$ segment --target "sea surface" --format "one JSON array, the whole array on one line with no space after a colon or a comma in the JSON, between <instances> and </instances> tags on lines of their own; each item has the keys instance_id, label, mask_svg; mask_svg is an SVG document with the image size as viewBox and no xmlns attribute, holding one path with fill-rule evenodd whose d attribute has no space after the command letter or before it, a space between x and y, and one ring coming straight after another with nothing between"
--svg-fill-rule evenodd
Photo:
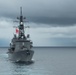
<instances>
[{"instance_id":1,"label":"sea surface","mask_svg":"<svg viewBox=\"0 0 76 75\"><path fill-rule=\"evenodd\" d=\"M43 47L41 48L33 48L33 49L35 52L33 58L33 63L29 64L21 63L17 63L13 62L8 59L8 55L7 54L8 48L0 48L0 75L76 75L76 48L70 48L72 47L68 48L69 47L65 48L52 48L48 47L50 48L46 47L45 48Z\"/></svg>"}]
</instances>

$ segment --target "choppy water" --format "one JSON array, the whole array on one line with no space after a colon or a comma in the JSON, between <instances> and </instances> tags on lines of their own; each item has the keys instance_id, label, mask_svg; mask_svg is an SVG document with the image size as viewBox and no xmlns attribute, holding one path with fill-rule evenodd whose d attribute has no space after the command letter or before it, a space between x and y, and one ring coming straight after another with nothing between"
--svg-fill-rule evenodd
<instances>
[{"instance_id":1,"label":"choppy water","mask_svg":"<svg viewBox=\"0 0 76 75\"><path fill-rule=\"evenodd\" d=\"M76 75L76 48L33 48L35 52L34 57L33 56L34 63L28 65L24 63L16 63L12 62L9 60L8 59L8 55L6 54L7 50L7 48L0 48L0 75Z\"/></svg>"}]
</instances>

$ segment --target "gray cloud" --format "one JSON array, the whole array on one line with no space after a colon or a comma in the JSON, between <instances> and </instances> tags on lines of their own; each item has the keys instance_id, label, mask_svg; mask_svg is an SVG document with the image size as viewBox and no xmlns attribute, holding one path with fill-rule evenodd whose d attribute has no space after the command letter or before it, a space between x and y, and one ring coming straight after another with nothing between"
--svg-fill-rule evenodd
<instances>
[{"instance_id":1,"label":"gray cloud","mask_svg":"<svg viewBox=\"0 0 76 75\"><path fill-rule=\"evenodd\" d=\"M6 1L4 0L0 0L0 16L3 17L7 17L14 18L19 15L19 7L22 6L23 8L23 12L24 16L26 16L28 20L33 22L40 23L56 24L61 24L66 26L68 23L68 25L75 24L76 22L76 7L75 9L76 5L76 0L10 0Z\"/></svg>"},{"instance_id":2,"label":"gray cloud","mask_svg":"<svg viewBox=\"0 0 76 75\"><path fill-rule=\"evenodd\" d=\"M40 23L52 25L53 23L53 26L67 26L70 25L68 26L75 25L76 23L76 18L55 18L43 17L32 17L34 18L30 17L30 19L28 16L28 20L31 22Z\"/></svg>"}]
</instances>

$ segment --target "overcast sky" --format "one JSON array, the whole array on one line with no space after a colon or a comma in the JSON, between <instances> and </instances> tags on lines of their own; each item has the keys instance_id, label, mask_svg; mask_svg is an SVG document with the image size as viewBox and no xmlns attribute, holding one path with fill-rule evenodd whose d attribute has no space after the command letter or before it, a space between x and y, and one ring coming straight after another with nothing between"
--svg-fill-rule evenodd
<instances>
[{"instance_id":1,"label":"overcast sky","mask_svg":"<svg viewBox=\"0 0 76 75\"><path fill-rule=\"evenodd\" d=\"M20 15L20 8L22 5L23 11L23 15L26 16L26 17L29 22L27 23L25 23L25 25L29 25L30 27L30 29L28 29L27 28L26 33L30 33L31 37L30 35L32 41L33 41L34 46L76 46L76 0L10 0L4 1L6 0L0 0L0 37L1 43L0 41L0 46L8 46L11 39L12 39L13 35L14 32L15 34L15 29L13 27L14 25L18 25L18 23L13 23L13 21L17 19L15 18Z\"/></svg>"},{"instance_id":2,"label":"overcast sky","mask_svg":"<svg viewBox=\"0 0 76 75\"><path fill-rule=\"evenodd\" d=\"M70 24L68 25L73 24L75 24L76 22L76 0L10 0L6 1L4 0L0 0L0 15L1 17L5 17L14 18L14 17L19 15L19 7L22 6L23 8L23 12L24 16L25 16L31 21L39 23L57 24L64 25Z\"/></svg>"}]
</instances>

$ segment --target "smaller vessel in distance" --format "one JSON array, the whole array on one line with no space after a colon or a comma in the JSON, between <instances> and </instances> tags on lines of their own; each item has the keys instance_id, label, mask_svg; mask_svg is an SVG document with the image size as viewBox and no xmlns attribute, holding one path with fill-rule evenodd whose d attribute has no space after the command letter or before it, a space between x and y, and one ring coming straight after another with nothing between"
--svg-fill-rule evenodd
<instances>
[{"instance_id":1,"label":"smaller vessel in distance","mask_svg":"<svg viewBox=\"0 0 76 75\"><path fill-rule=\"evenodd\" d=\"M8 53L9 59L15 62L30 62L32 59L34 52L32 49L33 46L31 45L33 44L31 40L27 38L31 37L30 36L28 33L25 37L24 27L25 29L24 24L24 19L25 19L27 18L23 17L22 12L22 7L20 7L20 17L16 19L20 20L19 21L19 25L17 29L16 28L16 33L17 31L18 35L14 34L14 36L11 41L10 46L7 53Z\"/></svg>"}]
</instances>

